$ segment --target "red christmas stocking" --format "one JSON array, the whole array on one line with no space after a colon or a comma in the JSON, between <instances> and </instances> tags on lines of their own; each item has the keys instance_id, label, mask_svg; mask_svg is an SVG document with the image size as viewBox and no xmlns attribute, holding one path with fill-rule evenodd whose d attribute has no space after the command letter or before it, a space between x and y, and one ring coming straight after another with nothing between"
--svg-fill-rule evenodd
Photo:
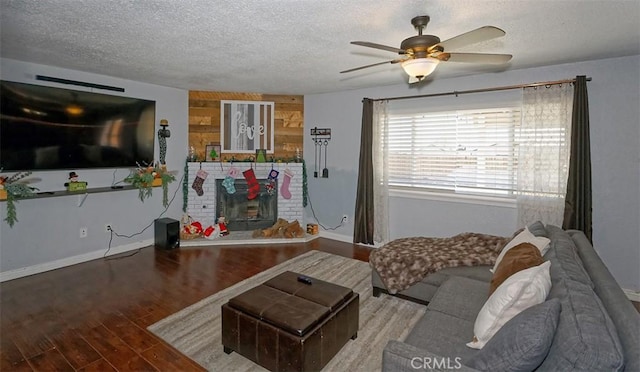
<instances>
[{"instance_id":1,"label":"red christmas stocking","mask_svg":"<svg viewBox=\"0 0 640 372\"><path fill-rule=\"evenodd\" d=\"M259 194L260 189L259 184L255 176L255 174L252 168L249 169L243 172L243 174L247 182L248 188L248 200L251 200L256 198Z\"/></svg>"}]
</instances>

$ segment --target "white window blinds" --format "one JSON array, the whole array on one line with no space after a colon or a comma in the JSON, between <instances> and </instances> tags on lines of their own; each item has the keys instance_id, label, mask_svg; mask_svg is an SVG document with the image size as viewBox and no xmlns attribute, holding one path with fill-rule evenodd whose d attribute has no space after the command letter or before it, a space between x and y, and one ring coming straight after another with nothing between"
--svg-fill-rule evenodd
<instances>
[{"instance_id":1,"label":"white window blinds","mask_svg":"<svg viewBox=\"0 0 640 372\"><path fill-rule=\"evenodd\" d=\"M518 148L515 138L521 119L520 108L516 107L496 108L412 114L390 114L389 119L388 141L389 155L389 186L394 187L437 190L446 192L486 194L497 196L511 196L515 190Z\"/></svg>"}]
</instances>

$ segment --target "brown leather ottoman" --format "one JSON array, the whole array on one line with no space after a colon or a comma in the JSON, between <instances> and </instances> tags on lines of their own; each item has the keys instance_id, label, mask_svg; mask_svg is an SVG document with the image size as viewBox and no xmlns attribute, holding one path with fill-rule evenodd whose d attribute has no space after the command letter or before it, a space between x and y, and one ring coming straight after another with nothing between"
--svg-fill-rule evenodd
<instances>
[{"instance_id":1,"label":"brown leather ottoman","mask_svg":"<svg viewBox=\"0 0 640 372\"><path fill-rule=\"evenodd\" d=\"M310 285L297 281L300 274L287 271L233 298L222 306L222 341L226 354L235 351L258 364L272 371L319 371L349 340L357 337L359 321L359 295L348 288L312 278Z\"/></svg>"}]
</instances>

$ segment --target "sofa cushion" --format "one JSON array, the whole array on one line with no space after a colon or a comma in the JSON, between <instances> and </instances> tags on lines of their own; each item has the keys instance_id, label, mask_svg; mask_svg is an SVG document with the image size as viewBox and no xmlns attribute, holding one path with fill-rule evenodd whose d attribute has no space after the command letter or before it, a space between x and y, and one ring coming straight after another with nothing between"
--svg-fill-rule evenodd
<instances>
[{"instance_id":1,"label":"sofa cushion","mask_svg":"<svg viewBox=\"0 0 640 372\"><path fill-rule=\"evenodd\" d=\"M544 225L541 221L537 221L527 226L528 230L535 236L548 237L548 235L546 229Z\"/></svg>"},{"instance_id":2,"label":"sofa cushion","mask_svg":"<svg viewBox=\"0 0 640 372\"><path fill-rule=\"evenodd\" d=\"M491 295L502 282L515 273L528 268L539 265L543 263L542 255L536 246L528 242L524 242L514 247L507 252L497 267L494 273L490 283L489 295Z\"/></svg>"},{"instance_id":3,"label":"sofa cushion","mask_svg":"<svg viewBox=\"0 0 640 372\"><path fill-rule=\"evenodd\" d=\"M410 300L422 303L429 303L443 282L453 276L459 276L473 279L488 283L492 279L492 274L488 269L492 266L484 265L479 266L462 266L442 269L437 272L428 275L421 281L400 292L395 294L406 297ZM377 288L386 289L378 273L373 268L372 273L372 285Z\"/></svg>"},{"instance_id":4,"label":"sofa cushion","mask_svg":"<svg viewBox=\"0 0 640 372\"><path fill-rule=\"evenodd\" d=\"M640 371L640 316L622 289L601 259L583 232L572 230L568 231L574 241L583 264L594 284L593 290L601 301L616 328L624 354L625 371Z\"/></svg>"},{"instance_id":5,"label":"sofa cushion","mask_svg":"<svg viewBox=\"0 0 640 372\"><path fill-rule=\"evenodd\" d=\"M432 311L427 308L427 312L416 324L405 340L405 343L444 357L469 359L478 351L466 347L465 343L473 334L473 321L469 321L436 311ZM415 355L416 358L422 355Z\"/></svg>"},{"instance_id":6,"label":"sofa cushion","mask_svg":"<svg viewBox=\"0 0 640 372\"><path fill-rule=\"evenodd\" d=\"M464 360L464 364L473 368L484 371L508 371L515 372L520 371L527 372L536 369L542 362L546 356L552 343L556 329L561 308L560 301L553 299L531 307L518 314L504 325L487 343L481 350L468 360Z\"/></svg>"},{"instance_id":7,"label":"sofa cushion","mask_svg":"<svg viewBox=\"0 0 640 372\"><path fill-rule=\"evenodd\" d=\"M541 366L541 370L586 371L606 370L611 371L624 370L624 361L622 349L616 328L599 298L590 286L565 276L560 279L555 278L549 297L560 299L562 309L556 333L549 354Z\"/></svg>"},{"instance_id":8,"label":"sofa cushion","mask_svg":"<svg viewBox=\"0 0 640 372\"><path fill-rule=\"evenodd\" d=\"M487 300L489 283L472 279L461 277L453 276L448 279L440 286L428 305L428 309L432 311L436 311L450 315L457 318L467 320L473 323L478 313Z\"/></svg>"},{"instance_id":9,"label":"sofa cushion","mask_svg":"<svg viewBox=\"0 0 640 372\"><path fill-rule=\"evenodd\" d=\"M579 256L575 243L569 234L564 230L556 226L548 225L547 230L551 239L550 249L546 254L545 258L552 261L551 273L553 285L556 281L568 278L586 284L592 287L594 286Z\"/></svg>"},{"instance_id":10,"label":"sofa cushion","mask_svg":"<svg viewBox=\"0 0 640 372\"><path fill-rule=\"evenodd\" d=\"M547 261L540 265L526 269L514 274L502 283L495 292L491 295L478 314L474 326L474 337L466 346L478 349L482 348L502 326L520 312L534 305L544 302L551 286L549 271L550 263Z\"/></svg>"},{"instance_id":11,"label":"sofa cushion","mask_svg":"<svg viewBox=\"0 0 640 372\"><path fill-rule=\"evenodd\" d=\"M508 251L514 247L522 243L527 242L532 244L536 246L541 251L541 255L544 255L549 248L550 239L542 236L536 236L529 231L526 227L522 232L517 235L508 243L505 246L501 251L497 258L495 263L491 271L494 273L498 265Z\"/></svg>"},{"instance_id":12,"label":"sofa cushion","mask_svg":"<svg viewBox=\"0 0 640 372\"><path fill-rule=\"evenodd\" d=\"M462 358L458 357L444 357L427 350L396 340L389 340L386 345L382 357L382 366L381 371L388 372L392 371L397 372L403 371L412 372L424 371L425 372L450 371L461 372L479 372L475 369L470 368L461 363ZM345 370L348 368L344 367L340 370Z\"/></svg>"},{"instance_id":13,"label":"sofa cushion","mask_svg":"<svg viewBox=\"0 0 640 372\"><path fill-rule=\"evenodd\" d=\"M468 278L481 281L489 282L493 276L489 270L492 266L484 265L480 265L478 266L461 266L442 269L434 273L429 275L423 279L423 282L437 286L439 286L451 276L456 276Z\"/></svg>"}]
</instances>

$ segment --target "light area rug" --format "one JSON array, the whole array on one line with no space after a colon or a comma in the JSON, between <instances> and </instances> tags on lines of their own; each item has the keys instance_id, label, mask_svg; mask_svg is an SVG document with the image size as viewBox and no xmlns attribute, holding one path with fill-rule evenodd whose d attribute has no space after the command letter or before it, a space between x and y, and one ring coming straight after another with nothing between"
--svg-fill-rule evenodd
<instances>
[{"instance_id":1,"label":"light area rug","mask_svg":"<svg viewBox=\"0 0 640 372\"><path fill-rule=\"evenodd\" d=\"M426 310L425 306L390 296L372 297L371 278L371 269L368 263L361 261L318 251L311 251L280 264L238 283L196 303L148 327L150 331L210 371L264 371L267 370L236 353L224 354L221 339L221 306L231 298L285 271L292 271L351 288L360 295L359 331L357 339L348 341L338 354L324 367L323 371L376 371L381 369L382 353L388 340L404 340L412 327L424 314Z\"/></svg>"}]
</instances>

